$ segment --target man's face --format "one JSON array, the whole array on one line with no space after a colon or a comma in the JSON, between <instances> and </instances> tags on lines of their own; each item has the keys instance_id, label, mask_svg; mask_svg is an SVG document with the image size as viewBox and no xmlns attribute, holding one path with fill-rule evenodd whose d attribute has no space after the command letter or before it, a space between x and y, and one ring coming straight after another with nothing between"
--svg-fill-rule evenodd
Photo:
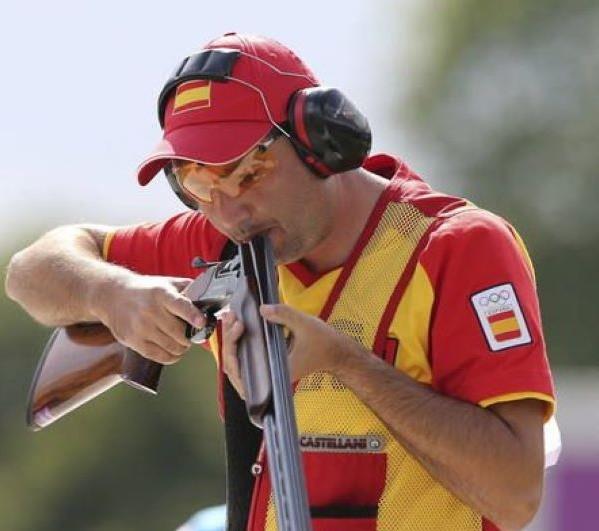
<instances>
[{"instance_id":1,"label":"man's face","mask_svg":"<svg viewBox=\"0 0 599 531\"><path fill-rule=\"evenodd\" d=\"M237 242L247 241L255 235L263 232L268 235L273 245L276 258L279 263L287 263L295 261L305 256L329 234L332 226L332 211L327 198L325 181L313 175L299 159L292 146L286 138L280 137L269 148L277 162L275 169L253 186L237 197L232 197L217 189L212 191L212 203L203 203L201 210L215 227L231 239Z\"/></svg>"}]
</instances>

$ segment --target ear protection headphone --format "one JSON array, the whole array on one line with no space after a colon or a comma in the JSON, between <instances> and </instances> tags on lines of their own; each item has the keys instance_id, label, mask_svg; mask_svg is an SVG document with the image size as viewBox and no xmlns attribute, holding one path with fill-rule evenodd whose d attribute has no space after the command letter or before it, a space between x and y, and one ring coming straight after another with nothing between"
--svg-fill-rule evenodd
<instances>
[{"instance_id":1,"label":"ear protection headphone","mask_svg":"<svg viewBox=\"0 0 599 531\"><path fill-rule=\"evenodd\" d=\"M275 71L278 75L308 77L303 74L282 71L275 66L261 58L236 49L216 48L201 51L184 59L177 68L160 93L158 104L158 114L161 127L164 127L164 118L166 106L172 91L181 83L192 80L205 79L221 82L238 82L257 92L260 96L269 120L279 130L290 140L300 158L313 172L322 177L359 168L371 149L371 132L367 119L348 98L335 88L315 87L300 89L291 96L288 105L286 122L279 124L274 121L264 94L260 88L246 81L232 76L232 70L235 63L242 55L252 60L258 61Z\"/></svg>"}]
</instances>

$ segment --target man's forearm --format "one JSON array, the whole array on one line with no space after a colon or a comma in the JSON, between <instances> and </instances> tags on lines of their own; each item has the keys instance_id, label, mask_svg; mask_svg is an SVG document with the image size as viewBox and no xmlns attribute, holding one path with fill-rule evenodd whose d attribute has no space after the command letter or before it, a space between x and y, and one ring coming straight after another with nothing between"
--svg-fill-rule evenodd
<instances>
[{"instance_id":1,"label":"man's forearm","mask_svg":"<svg viewBox=\"0 0 599 531\"><path fill-rule=\"evenodd\" d=\"M48 326L61 326L83 321L97 321L98 317L95 312L96 298L103 295L102 285L108 285L108 280L118 280L119 276L131 274L124 269L107 263L101 259L100 251L92 236L80 227L61 227L51 231L13 257L8 267L6 279L6 291L9 297L17 302L38 321Z\"/></svg>"},{"instance_id":2,"label":"man's forearm","mask_svg":"<svg viewBox=\"0 0 599 531\"><path fill-rule=\"evenodd\" d=\"M334 372L387 426L395 437L427 470L432 476L468 505L497 524L509 528L520 528L534 511L536 501L534 480L538 466L530 457L508 425L495 413L472 404L441 395L391 367L380 359L367 353L352 341L353 345L344 354L345 361Z\"/></svg>"}]
</instances>

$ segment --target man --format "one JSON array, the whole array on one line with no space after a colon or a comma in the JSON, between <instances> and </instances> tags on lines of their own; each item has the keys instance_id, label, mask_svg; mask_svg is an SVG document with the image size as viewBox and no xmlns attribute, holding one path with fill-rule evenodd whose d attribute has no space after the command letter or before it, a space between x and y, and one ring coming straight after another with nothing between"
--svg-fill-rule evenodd
<instances>
[{"instance_id":1,"label":"man","mask_svg":"<svg viewBox=\"0 0 599 531\"><path fill-rule=\"evenodd\" d=\"M232 33L217 39L182 63L161 94L159 110L165 138L139 169L138 178L144 186L163 168L176 193L192 210L160 223L129 227L77 226L57 228L12 258L7 279L7 292L41 322L51 326L102 320L119 340L149 358L166 364L175 363L189 346L182 320L202 327L204 317L179 291L197 274L190 262L198 255L208 261L230 257L231 242L242 242L261 232L271 239L279 265L281 305L261 307L264 318L287 326L292 338L290 354L291 376L296 385L295 405L314 529L520 529L535 515L541 497L543 476L543 424L554 410L554 392L546 357L532 267L521 239L506 221L463 200L435 192L400 161L384 154L365 159L370 137L366 121L339 92L320 88L314 74L289 50L273 40ZM243 333L243 317L229 313L211 342L222 375L220 396L227 433L228 523L231 529L273 529L275 516L260 433L247 422L236 358L236 344Z\"/></svg>"}]
</instances>

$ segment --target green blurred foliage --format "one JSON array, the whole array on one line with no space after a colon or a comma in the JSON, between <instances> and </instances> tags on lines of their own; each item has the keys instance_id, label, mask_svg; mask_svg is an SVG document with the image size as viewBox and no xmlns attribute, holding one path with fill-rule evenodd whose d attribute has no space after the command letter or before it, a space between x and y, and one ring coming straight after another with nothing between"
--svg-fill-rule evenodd
<instances>
[{"instance_id":1,"label":"green blurred foliage","mask_svg":"<svg viewBox=\"0 0 599 531\"><path fill-rule=\"evenodd\" d=\"M409 61L400 65L402 83L408 83L407 96L398 102L398 116L425 154L441 168L435 182L456 180L461 192L479 205L506 217L519 229L528 246L535 264L549 354L553 364L599 365L595 344L599 343L599 329L596 325L599 285L596 281L599 255L599 148L599 52L599 3L592 0L561 2L555 0L505 1L481 3L473 0L457 0L449 2L418 1L414 23L415 40L408 54Z\"/></svg>"},{"instance_id":2,"label":"green blurred foliage","mask_svg":"<svg viewBox=\"0 0 599 531\"><path fill-rule=\"evenodd\" d=\"M0 391L0 529L10 531L87 530L94 531L173 530L199 508L224 502L224 452L221 422L217 414L215 365L211 354L195 346L181 362L164 370L158 396L151 396L121 384L36 434L25 426L25 408L29 384L38 360L51 330L35 323L1 291L0 304L1 385ZM4 271L10 254L2 259Z\"/></svg>"}]
</instances>

